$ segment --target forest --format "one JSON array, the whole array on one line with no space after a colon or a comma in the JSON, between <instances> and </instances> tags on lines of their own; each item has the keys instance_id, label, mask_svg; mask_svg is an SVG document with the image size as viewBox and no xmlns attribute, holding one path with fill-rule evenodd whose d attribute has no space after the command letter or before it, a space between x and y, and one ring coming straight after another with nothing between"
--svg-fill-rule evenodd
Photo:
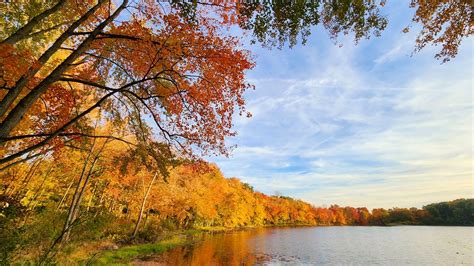
<instances>
[{"instance_id":1,"label":"forest","mask_svg":"<svg viewBox=\"0 0 474 266\"><path fill-rule=\"evenodd\" d=\"M225 178L216 165L200 162L179 162L168 171L166 176L157 176L145 168L135 169L136 164L120 161L124 156L116 146L108 150L102 150L98 158L94 155L94 170L86 169L87 173L84 178L92 178L89 189L81 195L81 209L77 211L66 236L64 236L64 222L71 207L66 203L73 200L74 180L66 177L77 175L77 169L85 168L80 163L81 153L64 154L60 160L41 160L14 173L20 182L5 182L2 188L0 223L2 246L3 261L40 258L59 237L68 237L66 246L75 247L91 242L107 242L112 240L118 243L153 243L166 233L193 229L202 230L227 230L265 226L333 226L355 225L362 226L375 225L379 226L396 225L451 225L474 226L474 199L460 199L448 202L430 204L421 208L395 208L389 209L377 208L370 211L366 208L332 205L326 208L314 206L306 202L284 196L270 196L256 191L249 185L236 178ZM82 154L82 158L90 155Z\"/></svg>"},{"instance_id":2,"label":"forest","mask_svg":"<svg viewBox=\"0 0 474 266\"><path fill-rule=\"evenodd\" d=\"M388 22L382 11L386 1L278 1L272 2L192 1L120 1L29 0L1 2L0 28L0 243L0 264L29 261L39 264L48 264L67 257L88 243L131 243L156 241L168 232L187 229L229 228L294 225L365 225L430 224L473 225L473 199L428 205L421 209L374 209L332 206L324 209L289 197L264 195L236 178L225 178L217 166L201 160L206 155L231 155L232 148L224 140L237 134L232 129L234 115L252 117L245 107L244 93L255 88L245 77L255 64L251 51L244 49L241 40L229 33L236 29L248 33L251 43L271 49L304 44L313 27L323 27L336 44L339 35L350 35L356 42L381 35ZM434 57L445 63L456 56L461 40L472 34L470 1L432 4L414 0L409 4L416 11L412 22L421 24L421 30L414 44L414 53L433 43L441 48Z\"/></svg>"}]
</instances>

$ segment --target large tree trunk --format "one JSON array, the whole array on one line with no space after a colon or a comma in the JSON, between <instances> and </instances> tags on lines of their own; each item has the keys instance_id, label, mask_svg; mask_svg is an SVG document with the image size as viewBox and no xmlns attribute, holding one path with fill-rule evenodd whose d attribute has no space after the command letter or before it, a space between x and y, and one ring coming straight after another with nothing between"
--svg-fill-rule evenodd
<instances>
[{"instance_id":1,"label":"large tree trunk","mask_svg":"<svg viewBox=\"0 0 474 266\"><path fill-rule=\"evenodd\" d=\"M36 26L44 19L50 15L58 11L66 2L66 0L61 0L49 9L46 10L34 17L25 25L19 29L14 33L10 36L1 42L0 43L1 44L8 44L12 45L21 40L27 37L28 35L34 28Z\"/></svg>"},{"instance_id":2,"label":"large tree trunk","mask_svg":"<svg viewBox=\"0 0 474 266\"><path fill-rule=\"evenodd\" d=\"M40 57L35 65L30 67L26 73L16 82L14 87L9 89L8 93L4 97L0 102L0 117L7 113L8 109L24 88L30 80L41 68L51 57L55 52L57 52L66 39L69 38L78 27L91 16L93 15L104 1L105 0L101 0L99 3L85 13L83 16L73 23L71 25Z\"/></svg>"},{"instance_id":3,"label":"large tree trunk","mask_svg":"<svg viewBox=\"0 0 474 266\"><path fill-rule=\"evenodd\" d=\"M49 87L52 83L56 82L67 69L77 58L83 54L91 43L102 30L120 14L122 10L126 7L128 0L124 0L122 4L116 9L114 13L96 27L82 43L77 48L74 52L73 52L59 65L44 79L23 98L10 112L5 119L0 125L0 139L8 137L13 128L19 123L21 119L27 111ZM101 3L105 0L102 0Z\"/></svg>"},{"instance_id":4,"label":"large tree trunk","mask_svg":"<svg viewBox=\"0 0 474 266\"><path fill-rule=\"evenodd\" d=\"M132 238L136 238L135 237L138 232L139 226L142 219L143 213L144 210L146 205L146 201L152 186L158 174L158 171L153 177L145 193L140 209L139 214L132 236Z\"/></svg>"}]
</instances>

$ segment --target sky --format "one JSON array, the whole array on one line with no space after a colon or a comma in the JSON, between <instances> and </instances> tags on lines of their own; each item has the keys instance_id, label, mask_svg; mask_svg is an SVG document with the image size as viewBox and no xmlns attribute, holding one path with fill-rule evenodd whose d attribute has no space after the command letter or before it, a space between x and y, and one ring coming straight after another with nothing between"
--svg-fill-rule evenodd
<instances>
[{"instance_id":1,"label":"sky","mask_svg":"<svg viewBox=\"0 0 474 266\"><path fill-rule=\"evenodd\" d=\"M384 10L390 24L380 37L364 40L356 46L350 36L339 38L340 47L330 40L323 28L315 27L305 46L299 45L291 49L268 49L243 42L255 57L256 67L247 73L247 79L256 86L256 90L245 92L247 110L254 114L251 119L235 115L234 128L239 135L226 140L228 145L237 145L230 157L212 157L206 159L216 163L227 177L237 177L262 192L269 194L278 193L307 201L317 206L342 205L375 207L421 207L429 203L473 197L473 145L472 38L464 41L457 58L444 64L433 58L441 47L429 47L412 56L417 31L405 34L400 31L410 23L413 11L407 8L408 4L387 6Z\"/></svg>"}]
</instances>

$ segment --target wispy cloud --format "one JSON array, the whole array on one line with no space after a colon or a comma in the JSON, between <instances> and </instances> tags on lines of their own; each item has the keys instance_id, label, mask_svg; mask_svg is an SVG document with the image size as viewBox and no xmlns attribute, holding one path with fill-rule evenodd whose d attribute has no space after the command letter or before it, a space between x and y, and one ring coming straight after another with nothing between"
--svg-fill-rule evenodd
<instances>
[{"instance_id":1,"label":"wispy cloud","mask_svg":"<svg viewBox=\"0 0 474 266\"><path fill-rule=\"evenodd\" d=\"M432 56L436 52L430 51L411 57L406 56L411 47L405 36L399 41L392 41L400 30L389 28L384 37L367 42L355 47L349 43L340 49L321 39L294 50L273 51L257 50L258 68L250 74L257 90L247 94L248 110L254 114L251 119L236 117L235 128L239 133L237 137L229 140L229 144L239 144L231 158L210 158L219 164L227 176L235 176L251 184L257 189L267 193L279 192L309 201L317 205L342 204L373 207L418 206L431 202L473 196L473 153L472 148L473 120L472 67L472 52L466 44L457 59L447 64L440 65Z\"/></svg>"}]
</instances>

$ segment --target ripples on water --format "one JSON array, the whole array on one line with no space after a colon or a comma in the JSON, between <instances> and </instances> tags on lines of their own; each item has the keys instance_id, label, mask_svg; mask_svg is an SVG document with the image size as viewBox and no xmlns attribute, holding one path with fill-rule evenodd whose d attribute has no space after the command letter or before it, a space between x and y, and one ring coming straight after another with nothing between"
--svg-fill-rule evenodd
<instances>
[{"instance_id":1,"label":"ripples on water","mask_svg":"<svg viewBox=\"0 0 474 266\"><path fill-rule=\"evenodd\" d=\"M204 234L198 243L192 246L180 247L158 256L151 256L138 264L161 265L316 265L408 265L474 265L473 249L474 241L474 227L397 226L393 227L348 227L311 227L259 229L216 234Z\"/></svg>"}]
</instances>

